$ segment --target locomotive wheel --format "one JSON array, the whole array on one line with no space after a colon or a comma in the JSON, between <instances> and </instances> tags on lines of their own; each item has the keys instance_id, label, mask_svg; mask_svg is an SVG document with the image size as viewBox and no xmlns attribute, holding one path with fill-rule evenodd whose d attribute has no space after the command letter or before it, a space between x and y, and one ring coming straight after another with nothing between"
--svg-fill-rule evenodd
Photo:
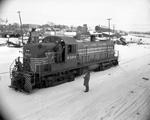
<instances>
[{"instance_id":1,"label":"locomotive wheel","mask_svg":"<svg viewBox=\"0 0 150 120\"><path fill-rule=\"evenodd\" d=\"M72 73L70 76L69 74L68 82L74 81L75 77Z\"/></svg>"},{"instance_id":2,"label":"locomotive wheel","mask_svg":"<svg viewBox=\"0 0 150 120\"><path fill-rule=\"evenodd\" d=\"M115 65L118 65L118 61L116 59Z\"/></svg>"},{"instance_id":3,"label":"locomotive wheel","mask_svg":"<svg viewBox=\"0 0 150 120\"><path fill-rule=\"evenodd\" d=\"M52 82L48 80L50 79L46 79L43 83L43 87L46 88L51 86L52 84L50 83Z\"/></svg>"},{"instance_id":4,"label":"locomotive wheel","mask_svg":"<svg viewBox=\"0 0 150 120\"><path fill-rule=\"evenodd\" d=\"M82 69L84 68L79 68L76 73L76 76L78 76L82 75L84 70Z\"/></svg>"},{"instance_id":5,"label":"locomotive wheel","mask_svg":"<svg viewBox=\"0 0 150 120\"><path fill-rule=\"evenodd\" d=\"M49 87L49 81L47 79L44 83L44 87L46 88Z\"/></svg>"},{"instance_id":6,"label":"locomotive wheel","mask_svg":"<svg viewBox=\"0 0 150 120\"><path fill-rule=\"evenodd\" d=\"M104 67L102 63L99 65L99 69L100 71L104 70Z\"/></svg>"},{"instance_id":7,"label":"locomotive wheel","mask_svg":"<svg viewBox=\"0 0 150 120\"><path fill-rule=\"evenodd\" d=\"M113 65L116 65L114 66L118 65L118 61L116 59L114 62L113 60Z\"/></svg>"}]
</instances>

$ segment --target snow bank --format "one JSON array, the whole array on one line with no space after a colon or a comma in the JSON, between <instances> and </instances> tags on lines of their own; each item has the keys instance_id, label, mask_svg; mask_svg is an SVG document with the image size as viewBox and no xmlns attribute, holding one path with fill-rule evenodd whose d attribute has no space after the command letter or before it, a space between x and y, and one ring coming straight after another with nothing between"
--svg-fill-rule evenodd
<instances>
[{"instance_id":1,"label":"snow bank","mask_svg":"<svg viewBox=\"0 0 150 120\"><path fill-rule=\"evenodd\" d=\"M0 45L5 44L7 42L8 38L0 38Z\"/></svg>"},{"instance_id":2,"label":"snow bank","mask_svg":"<svg viewBox=\"0 0 150 120\"><path fill-rule=\"evenodd\" d=\"M3 47L0 47L0 57L1 55L0 60L0 68L1 66L0 72L8 72L9 71L9 67L12 63L18 56L22 56L20 52L18 52L22 50L19 48L14 48L5 46L1 46Z\"/></svg>"}]
</instances>

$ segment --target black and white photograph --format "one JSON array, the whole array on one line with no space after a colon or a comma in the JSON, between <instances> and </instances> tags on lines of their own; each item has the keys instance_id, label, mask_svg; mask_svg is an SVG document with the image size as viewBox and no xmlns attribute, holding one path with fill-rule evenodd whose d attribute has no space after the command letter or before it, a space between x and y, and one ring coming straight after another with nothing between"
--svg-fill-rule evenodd
<instances>
[{"instance_id":1,"label":"black and white photograph","mask_svg":"<svg viewBox=\"0 0 150 120\"><path fill-rule=\"evenodd\" d=\"M150 120L150 0L0 0L0 120Z\"/></svg>"}]
</instances>

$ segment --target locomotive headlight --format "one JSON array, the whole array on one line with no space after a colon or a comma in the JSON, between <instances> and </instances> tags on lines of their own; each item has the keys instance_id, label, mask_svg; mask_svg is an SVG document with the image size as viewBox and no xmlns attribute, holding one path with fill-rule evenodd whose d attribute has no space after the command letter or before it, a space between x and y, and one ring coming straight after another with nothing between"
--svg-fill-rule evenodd
<instances>
[{"instance_id":1,"label":"locomotive headlight","mask_svg":"<svg viewBox=\"0 0 150 120\"><path fill-rule=\"evenodd\" d=\"M26 53L30 53L30 50L26 50Z\"/></svg>"},{"instance_id":2,"label":"locomotive headlight","mask_svg":"<svg viewBox=\"0 0 150 120\"><path fill-rule=\"evenodd\" d=\"M30 55L30 50L25 50L25 54L26 56L30 56L31 54Z\"/></svg>"}]
</instances>

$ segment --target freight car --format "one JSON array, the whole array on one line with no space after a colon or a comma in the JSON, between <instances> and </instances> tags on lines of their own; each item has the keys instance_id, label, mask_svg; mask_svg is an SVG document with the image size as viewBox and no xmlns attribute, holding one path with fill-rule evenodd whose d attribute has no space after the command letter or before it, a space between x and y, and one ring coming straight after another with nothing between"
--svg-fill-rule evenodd
<instances>
[{"instance_id":1,"label":"freight car","mask_svg":"<svg viewBox=\"0 0 150 120\"><path fill-rule=\"evenodd\" d=\"M23 58L19 57L14 61L14 65L12 64L10 68L10 71L11 83L10 87L20 91L30 92L34 89L36 88L40 88L52 86L56 84L61 83L65 81L73 81L76 75L77 76L83 74L84 70L88 69L93 70L102 70L104 67L116 65L118 64L118 52L115 51L113 41L109 40L105 40L95 41L95 39L92 35L90 41L86 42L79 42L75 39L71 37L61 36L47 36L40 42L30 42L23 46Z\"/></svg>"}]
</instances>

